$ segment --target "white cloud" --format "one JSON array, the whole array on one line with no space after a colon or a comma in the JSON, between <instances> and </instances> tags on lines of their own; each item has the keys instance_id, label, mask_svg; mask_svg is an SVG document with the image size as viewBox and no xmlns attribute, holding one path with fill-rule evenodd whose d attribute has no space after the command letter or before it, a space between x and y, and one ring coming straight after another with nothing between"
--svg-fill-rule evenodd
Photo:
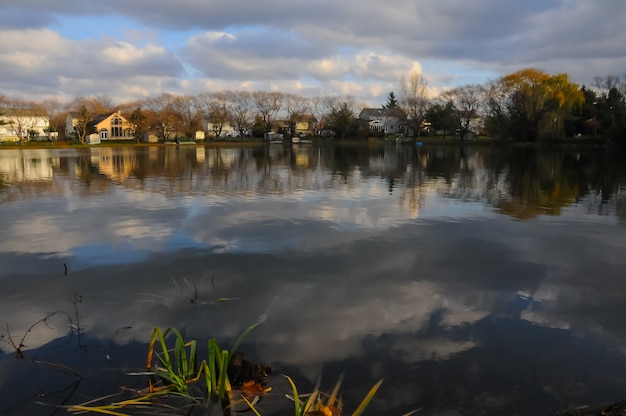
<instances>
[{"instance_id":1,"label":"white cloud","mask_svg":"<svg viewBox=\"0 0 626 416\"><path fill-rule=\"evenodd\" d=\"M162 0L123 2L117 0L105 3L88 0L57 3L26 0L5 10L0 22L4 28L0 50L0 87L4 94L35 98L57 94L74 95L104 94L121 99L139 98L164 92L190 92L199 87L275 89L312 94L321 91L355 95L359 101L380 102L389 90L397 86L400 76L422 67L436 89L467 82L479 82L489 76L508 73L531 65L552 72L569 72L575 82L590 83L595 76L626 73L626 29L622 24L626 3L615 0L593 3L583 0L558 0L518 2L479 0L470 3L457 0L424 1L417 3L395 0L384 2L346 0L342 2L289 3L279 0L259 2L215 0L209 5L195 0L184 0L174 3Z\"/></svg>"}]
</instances>

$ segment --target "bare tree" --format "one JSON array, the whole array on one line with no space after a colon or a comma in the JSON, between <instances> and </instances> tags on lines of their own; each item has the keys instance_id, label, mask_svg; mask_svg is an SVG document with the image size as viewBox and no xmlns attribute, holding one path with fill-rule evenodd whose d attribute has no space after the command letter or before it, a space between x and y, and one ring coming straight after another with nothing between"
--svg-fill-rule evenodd
<instances>
[{"instance_id":1,"label":"bare tree","mask_svg":"<svg viewBox=\"0 0 626 416\"><path fill-rule=\"evenodd\" d=\"M492 135L503 138L507 135L506 128L509 118L508 113L508 109L511 98L511 91L506 86L502 78L488 81L483 90L482 103L482 110L486 118L485 122Z\"/></svg>"},{"instance_id":2,"label":"bare tree","mask_svg":"<svg viewBox=\"0 0 626 416\"><path fill-rule=\"evenodd\" d=\"M33 102L25 101L18 99L13 99L3 98L0 102L2 108L0 112L3 117L2 125L6 125L9 129L18 139L20 143L28 140L32 137L39 136L43 133L43 129L50 126L43 126L42 123L47 116L45 108Z\"/></svg>"},{"instance_id":3,"label":"bare tree","mask_svg":"<svg viewBox=\"0 0 626 416\"><path fill-rule=\"evenodd\" d=\"M170 140L175 133L176 125L175 127L176 117L174 113L174 107L173 103L176 96L166 93L157 97L146 100L144 104L147 109L145 114L148 118L150 128L155 131L158 136L163 140Z\"/></svg>"},{"instance_id":4,"label":"bare tree","mask_svg":"<svg viewBox=\"0 0 626 416\"><path fill-rule=\"evenodd\" d=\"M304 97L298 95L290 94L286 94L284 98L286 114L286 118L289 126L289 130L292 135L296 135L296 128L298 123L304 119L304 118L310 110L309 103Z\"/></svg>"},{"instance_id":5,"label":"bare tree","mask_svg":"<svg viewBox=\"0 0 626 416\"><path fill-rule=\"evenodd\" d=\"M207 120L211 125L211 131L216 137L220 136L224 127L229 121L230 117L229 106L229 101L230 93L227 91L219 91L221 92L204 93L199 96L199 102L204 108Z\"/></svg>"},{"instance_id":6,"label":"bare tree","mask_svg":"<svg viewBox=\"0 0 626 416\"><path fill-rule=\"evenodd\" d=\"M252 94L253 102L263 122L265 129L265 133L269 133L271 130L278 114L282 107L283 103L283 94L279 92L263 92L259 91Z\"/></svg>"},{"instance_id":7,"label":"bare tree","mask_svg":"<svg viewBox=\"0 0 626 416\"><path fill-rule=\"evenodd\" d=\"M90 128L90 121L94 119L95 113L91 110L89 108L86 103L80 103L78 109L72 115L74 129L74 133L77 139L83 144L86 142L86 135L93 133Z\"/></svg>"},{"instance_id":8,"label":"bare tree","mask_svg":"<svg viewBox=\"0 0 626 416\"><path fill-rule=\"evenodd\" d=\"M244 137L251 126L253 117L252 116L252 107L251 94L246 91L235 91L229 93L228 102L228 108L234 128L239 132L240 137Z\"/></svg>"},{"instance_id":9,"label":"bare tree","mask_svg":"<svg viewBox=\"0 0 626 416\"><path fill-rule=\"evenodd\" d=\"M97 109L99 114L106 114L114 112L117 108L117 106L111 98L105 95L98 95L93 97L92 98L93 104Z\"/></svg>"},{"instance_id":10,"label":"bare tree","mask_svg":"<svg viewBox=\"0 0 626 416\"><path fill-rule=\"evenodd\" d=\"M594 77L594 82L599 94L602 95L608 96L609 92L614 89L624 93L623 88L625 83L621 82L620 77L613 75L607 75L609 76L602 77L598 76Z\"/></svg>"},{"instance_id":11,"label":"bare tree","mask_svg":"<svg viewBox=\"0 0 626 416\"><path fill-rule=\"evenodd\" d=\"M327 115L328 111L324 103L324 98L320 96L316 96L310 99L309 106L313 115L315 119L315 135L320 135L322 130L323 130L326 122L325 116Z\"/></svg>"},{"instance_id":12,"label":"bare tree","mask_svg":"<svg viewBox=\"0 0 626 416\"><path fill-rule=\"evenodd\" d=\"M459 135L461 140L465 140L471 129L472 125L476 120L479 114L484 88L477 84L467 84L469 85L460 86L446 92L442 95L453 105L455 117L459 130Z\"/></svg>"},{"instance_id":13,"label":"bare tree","mask_svg":"<svg viewBox=\"0 0 626 416\"><path fill-rule=\"evenodd\" d=\"M414 70L410 73L408 78L403 76L400 81L400 96L399 105L402 110L407 114L408 122L413 132L413 137L419 137L421 128L430 103L428 95L428 83L426 77L421 73Z\"/></svg>"},{"instance_id":14,"label":"bare tree","mask_svg":"<svg viewBox=\"0 0 626 416\"><path fill-rule=\"evenodd\" d=\"M181 96L174 96L174 97L171 103L177 132L182 134L189 139L194 139L196 132L202 128L201 124L202 120L202 110L196 97L187 95L183 95Z\"/></svg>"},{"instance_id":15,"label":"bare tree","mask_svg":"<svg viewBox=\"0 0 626 416\"><path fill-rule=\"evenodd\" d=\"M90 122L95 119L98 114L105 114L111 111L110 109L104 106L102 102L103 98L85 97L76 97L74 100L67 104L66 108L72 119L72 130L67 131L65 133L73 136L78 139L81 143L85 143L86 136L94 132L90 126Z\"/></svg>"},{"instance_id":16,"label":"bare tree","mask_svg":"<svg viewBox=\"0 0 626 416\"><path fill-rule=\"evenodd\" d=\"M65 123L64 111L63 110L64 108L62 103L55 99L46 99L40 105L45 109L47 114L49 118L49 125L47 133L50 139L54 141L58 138L58 133L63 130Z\"/></svg>"}]
</instances>

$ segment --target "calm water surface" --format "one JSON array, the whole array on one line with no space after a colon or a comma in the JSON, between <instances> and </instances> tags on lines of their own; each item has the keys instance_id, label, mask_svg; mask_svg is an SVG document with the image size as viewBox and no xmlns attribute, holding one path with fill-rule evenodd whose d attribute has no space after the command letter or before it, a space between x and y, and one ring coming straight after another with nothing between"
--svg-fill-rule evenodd
<instances>
[{"instance_id":1,"label":"calm water surface","mask_svg":"<svg viewBox=\"0 0 626 416\"><path fill-rule=\"evenodd\" d=\"M532 147L332 147L273 145L241 148L165 147L0 151L0 390L0 414L50 415L60 410L54 406L74 404L120 391L121 386L142 387L146 381L126 374L141 369L153 327L176 327L198 341L216 337L226 347L249 325L266 317L241 348L250 360L272 366L271 393L258 406L264 415L288 415L291 404L283 395L289 390L281 374L288 374L307 392L321 375L323 389L330 389L342 373L344 406L350 412L378 379L385 380L366 414L399 415L421 407L420 415L543 415L582 405L596 406L626 399L626 160L613 149L539 149ZM23 342L24 359L17 359L11 344ZM38 321L55 312L45 323Z\"/></svg>"}]
</instances>

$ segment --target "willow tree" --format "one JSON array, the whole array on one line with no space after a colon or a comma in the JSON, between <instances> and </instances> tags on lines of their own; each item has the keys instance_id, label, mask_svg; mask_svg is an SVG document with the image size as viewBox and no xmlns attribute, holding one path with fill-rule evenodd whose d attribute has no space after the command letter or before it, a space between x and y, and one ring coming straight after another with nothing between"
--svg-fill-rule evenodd
<instances>
[{"instance_id":1,"label":"willow tree","mask_svg":"<svg viewBox=\"0 0 626 416\"><path fill-rule=\"evenodd\" d=\"M517 132L516 138L527 141L535 141L543 135L548 135L558 136L565 115L573 108L581 105L584 101L584 96L577 84L570 82L567 74L561 74L551 75L533 68L528 68L502 77L502 84L508 92L509 101L507 106L512 126Z\"/></svg>"}]
</instances>

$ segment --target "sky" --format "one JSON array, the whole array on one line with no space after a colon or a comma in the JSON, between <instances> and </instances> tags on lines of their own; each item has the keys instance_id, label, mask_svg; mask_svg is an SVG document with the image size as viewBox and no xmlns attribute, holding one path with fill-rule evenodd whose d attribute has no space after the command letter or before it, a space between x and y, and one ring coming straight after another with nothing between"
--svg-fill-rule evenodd
<instances>
[{"instance_id":1,"label":"sky","mask_svg":"<svg viewBox=\"0 0 626 416\"><path fill-rule=\"evenodd\" d=\"M305 96L346 95L373 106L384 103L390 91L398 92L401 77L416 69L424 74L433 93L460 85L485 82L530 66L552 74L566 72L577 84L592 85L596 76L626 75L626 0L390 0L382 1L364 0L122 0L0 0L0 95L38 101L51 98L69 102L73 97L102 96L118 103L157 96L163 93L196 95L200 93L224 90L277 91Z\"/></svg>"}]
</instances>

